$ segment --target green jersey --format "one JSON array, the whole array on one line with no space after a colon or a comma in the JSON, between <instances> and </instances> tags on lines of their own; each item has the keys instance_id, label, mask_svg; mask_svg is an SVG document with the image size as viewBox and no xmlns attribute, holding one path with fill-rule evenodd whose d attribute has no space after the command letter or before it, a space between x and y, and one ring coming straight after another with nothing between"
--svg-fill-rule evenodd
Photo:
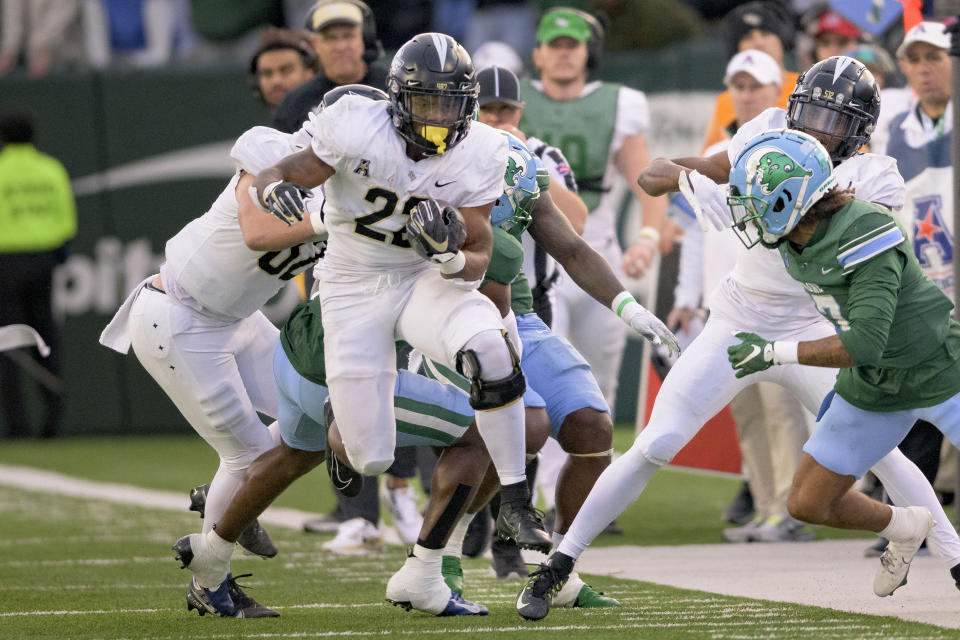
<instances>
[{"instance_id":1,"label":"green jersey","mask_svg":"<svg viewBox=\"0 0 960 640\"><path fill-rule=\"evenodd\" d=\"M603 191L604 179L614 135L618 104L620 85L604 83L598 88L579 98L561 101L553 100L537 89L528 80L521 84L520 92L526 104L519 128L527 134L559 148L567 159L577 179L581 196L590 212L598 207Z\"/></svg>"},{"instance_id":2,"label":"green jersey","mask_svg":"<svg viewBox=\"0 0 960 640\"><path fill-rule=\"evenodd\" d=\"M866 410L887 412L935 405L960 392L960 324L950 319L953 304L923 273L904 232L884 207L855 199L820 224L809 241L800 251L785 241L779 249L789 274L803 284L821 314L833 323L856 366L839 370L836 392L853 405Z\"/></svg>"},{"instance_id":3,"label":"green jersey","mask_svg":"<svg viewBox=\"0 0 960 640\"><path fill-rule=\"evenodd\" d=\"M324 332L322 324L321 307L319 298L299 302L292 312L281 330L280 337L282 348L296 371L305 378L321 386L326 386L323 342Z\"/></svg>"}]
</instances>

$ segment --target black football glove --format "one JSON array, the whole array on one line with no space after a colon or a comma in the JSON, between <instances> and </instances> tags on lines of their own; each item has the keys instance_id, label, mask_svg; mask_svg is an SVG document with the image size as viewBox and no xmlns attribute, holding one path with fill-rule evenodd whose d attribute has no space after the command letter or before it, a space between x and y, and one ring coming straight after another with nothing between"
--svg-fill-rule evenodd
<instances>
[{"instance_id":1,"label":"black football glove","mask_svg":"<svg viewBox=\"0 0 960 640\"><path fill-rule=\"evenodd\" d=\"M431 199L419 203L411 213L406 229L409 240L415 251L424 258L437 264L443 264L453 259L458 253L466 238L466 232L462 216L454 206Z\"/></svg>"},{"instance_id":2,"label":"black football glove","mask_svg":"<svg viewBox=\"0 0 960 640\"><path fill-rule=\"evenodd\" d=\"M306 210L304 201L312 196L312 192L306 188L291 182L279 181L270 184L264 190L262 196L262 203L266 206L266 210L289 226L293 225L302 220Z\"/></svg>"}]
</instances>

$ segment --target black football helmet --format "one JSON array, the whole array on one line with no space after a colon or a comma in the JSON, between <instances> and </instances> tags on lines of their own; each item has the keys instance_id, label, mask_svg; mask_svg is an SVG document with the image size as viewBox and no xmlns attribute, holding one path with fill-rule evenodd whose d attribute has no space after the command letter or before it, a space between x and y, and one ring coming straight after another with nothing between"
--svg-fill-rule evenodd
<instances>
[{"instance_id":1,"label":"black football helmet","mask_svg":"<svg viewBox=\"0 0 960 640\"><path fill-rule=\"evenodd\" d=\"M846 56L834 56L813 65L799 76L795 88L788 101L787 116L789 127L816 136L829 152L835 165L852 156L868 141L875 127L880 110L880 98L878 86L872 74L861 62Z\"/></svg>"},{"instance_id":2,"label":"black football helmet","mask_svg":"<svg viewBox=\"0 0 960 640\"><path fill-rule=\"evenodd\" d=\"M467 51L450 36L439 33L424 33L416 36L401 47L394 57L388 76L387 84L393 123L402 137L413 147L425 155L439 155L452 148L466 136L477 104L478 84L471 59Z\"/></svg>"}]
</instances>

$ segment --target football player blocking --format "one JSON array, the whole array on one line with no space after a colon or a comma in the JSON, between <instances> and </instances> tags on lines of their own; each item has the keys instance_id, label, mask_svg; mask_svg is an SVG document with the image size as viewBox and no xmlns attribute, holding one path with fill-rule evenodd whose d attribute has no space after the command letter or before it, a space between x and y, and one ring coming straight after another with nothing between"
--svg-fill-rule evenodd
<instances>
[{"instance_id":1,"label":"football player blocking","mask_svg":"<svg viewBox=\"0 0 960 640\"><path fill-rule=\"evenodd\" d=\"M533 575L516 603L522 617L537 619L547 615L551 597L557 591L574 561L605 525L639 497L652 475L684 446L716 411L746 384L766 379L790 388L813 413L836 382L836 369L790 365L791 349L777 365L744 378L738 377L728 361L727 349L742 342L732 334L745 330L787 343L811 342L837 334L830 315L820 316L805 288L788 276L778 252L759 247L739 252L735 268L711 297L711 315L703 332L686 350L664 381L649 422L632 448L601 475L555 555ZM705 231L709 220L719 229L732 225L725 192L712 181L724 182L739 153L751 138L764 131L788 126L806 130L831 148L837 182L854 185L860 198L898 210L903 201L903 183L890 158L854 153L866 142L879 109L878 91L871 75L860 63L848 58L831 58L815 65L801 76L790 102L790 115L780 109L769 109L739 130L727 152L710 158L685 158L674 161L658 160L641 177L641 186L656 195L685 185ZM929 538L932 549L946 561L955 580L960 579L960 541L923 474L894 447L872 467L896 505L925 505L938 521ZM900 585L907 568L891 564L887 555L874 588L878 595L889 595ZM823 513L799 512L812 522L857 528L823 518ZM847 98L840 104L822 98L823 89L833 87ZM881 508L882 514L904 514L898 509Z\"/></svg>"}]
</instances>

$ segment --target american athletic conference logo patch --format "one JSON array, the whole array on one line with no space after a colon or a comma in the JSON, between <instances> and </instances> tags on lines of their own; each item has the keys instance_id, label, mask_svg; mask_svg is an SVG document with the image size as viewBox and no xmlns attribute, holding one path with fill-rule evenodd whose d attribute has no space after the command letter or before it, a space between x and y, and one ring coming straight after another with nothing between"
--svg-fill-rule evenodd
<instances>
[{"instance_id":1,"label":"american athletic conference logo patch","mask_svg":"<svg viewBox=\"0 0 960 640\"><path fill-rule=\"evenodd\" d=\"M913 250L919 261L924 272L940 289L949 294L953 293L953 241L945 222L941 195L929 195L914 200Z\"/></svg>"}]
</instances>

